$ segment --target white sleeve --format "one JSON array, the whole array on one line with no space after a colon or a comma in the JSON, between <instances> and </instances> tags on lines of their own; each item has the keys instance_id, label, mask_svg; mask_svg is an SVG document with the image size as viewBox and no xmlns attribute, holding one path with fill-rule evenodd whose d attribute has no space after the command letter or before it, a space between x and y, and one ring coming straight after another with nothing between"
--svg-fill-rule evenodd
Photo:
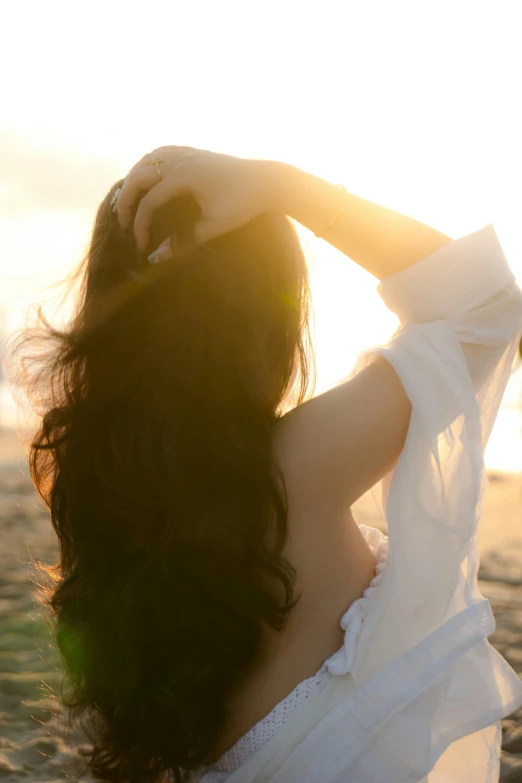
<instances>
[{"instance_id":1,"label":"white sleeve","mask_svg":"<svg viewBox=\"0 0 522 783\"><path fill-rule=\"evenodd\" d=\"M430 743L437 734L445 738L439 747L503 718L522 704L522 683L507 662L486 640L495 628L492 612L478 585L479 552L476 539L487 486L484 453L512 368L522 330L522 295L491 224L476 232L449 243L407 269L383 279L377 288L387 307L398 315L401 325L386 346L374 346L360 355L355 371L363 369L377 353L393 364L413 407L404 448L393 469L374 488L374 497L388 523L389 553L379 592L358 639L354 677L360 685L387 666L391 673L399 660L409 659L417 645L421 677L425 688L437 663L429 658L439 644L453 646L453 662L438 678L439 684L420 695L401 711L395 706L394 727L382 733L399 741L402 714L405 727L419 722L418 741ZM467 628L469 650L461 648ZM446 707L447 693L452 693L451 710Z\"/></svg>"},{"instance_id":2,"label":"white sleeve","mask_svg":"<svg viewBox=\"0 0 522 783\"><path fill-rule=\"evenodd\" d=\"M522 329L522 294L491 224L478 231L449 243L407 269L382 279L377 289L387 308L396 314L402 324L388 345L372 347L360 355L356 368L357 372L369 363L373 355L380 354L395 366L394 355L405 350L408 343L424 339L440 356L442 364L435 362L433 369L424 380L426 386L431 386L444 366L465 376L457 379L470 391L468 374L476 396L483 430L483 448L487 444L511 370ZM459 412L459 406L452 408L447 397L440 420L436 415L431 429L439 434L447 424L447 417ZM452 351L443 352L445 339L451 343L459 342L465 359L465 367L458 350L452 360ZM418 367L417 376L430 364L428 360ZM407 392L409 373L405 373L404 383Z\"/></svg>"},{"instance_id":3,"label":"white sleeve","mask_svg":"<svg viewBox=\"0 0 522 783\"><path fill-rule=\"evenodd\" d=\"M414 603L423 614L413 630L404 629L409 641L423 638L423 627L433 627L427 607L436 605L437 618L448 617L480 596L475 575L465 574L461 564L474 544L487 482L483 454L510 374L522 330L522 296L491 224L479 231L449 243L407 269L383 279L377 288L386 305L400 317L401 325L387 345L375 346L361 353L355 371L363 369L377 353L390 362L400 378L413 408L403 451L393 469L374 487L375 497L388 524L390 548L386 595L401 604Z\"/></svg>"}]
</instances>

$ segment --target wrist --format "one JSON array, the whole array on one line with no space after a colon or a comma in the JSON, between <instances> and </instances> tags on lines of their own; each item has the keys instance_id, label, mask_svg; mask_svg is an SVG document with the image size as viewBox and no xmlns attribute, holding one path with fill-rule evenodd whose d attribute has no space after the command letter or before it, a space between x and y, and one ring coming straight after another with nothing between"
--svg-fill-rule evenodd
<instances>
[{"instance_id":1,"label":"wrist","mask_svg":"<svg viewBox=\"0 0 522 783\"><path fill-rule=\"evenodd\" d=\"M271 208L283 212L316 234L322 234L346 203L346 191L337 185L306 172L291 164L275 163L271 166L269 178L272 184L271 191Z\"/></svg>"}]
</instances>

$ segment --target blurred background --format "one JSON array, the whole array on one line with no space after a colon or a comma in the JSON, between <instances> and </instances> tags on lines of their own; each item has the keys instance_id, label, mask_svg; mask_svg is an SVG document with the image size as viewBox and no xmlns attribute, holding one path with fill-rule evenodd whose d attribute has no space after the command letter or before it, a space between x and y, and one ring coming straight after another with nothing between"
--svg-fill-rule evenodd
<instances>
[{"instance_id":1,"label":"blurred background","mask_svg":"<svg viewBox=\"0 0 522 783\"><path fill-rule=\"evenodd\" d=\"M119 0L61 1L18 0L0 5L2 91L0 105L0 339L25 323L29 307L42 302L47 317L58 323L67 315L59 306L63 291L55 285L75 269L87 246L96 208L108 190L145 153L161 145L185 145L245 156L283 160L344 186L351 192L417 218L457 239L492 222L520 286L522 282L522 112L522 51L518 0L358 0L211 0L124 2ZM46 511L36 497L16 428L22 424L7 386L0 382L0 776L9 781L79 780L52 695L60 686L61 669L41 611L35 608L30 558L55 563L57 544ZM485 456L489 480L479 532L481 593L492 602L497 628L490 640L522 677L522 372L518 355ZM326 243L299 228L310 263L314 301L318 394L351 371L361 350L389 339L399 324L375 291L379 281ZM522 709L503 721L502 783L522 782ZM357 522L386 529L369 492L353 506Z\"/></svg>"},{"instance_id":2,"label":"blurred background","mask_svg":"<svg viewBox=\"0 0 522 783\"><path fill-rule=\"evenodd\" d=\"M283 159L346 187L350 191L422 220L456 238L492 221L520 285L522 278L521 208L522 204L519 100L522 69L517 2L359 2L323 0L319 3L278 0L162 2L151 0L145 4L92 0L88 3L19 1L2 7L4 37L0 55L3 83L0 117L0 330L4 334L23 324L29 304L45 301L49 317L58 317L56 282L75 268L87 244L96 208L108 189L147 151L164 144L188 145L245 156ZM319 393L351 369L360 350L391 335L399 323L376 294L377 279L302 228L312 266ZM485 457L489 469L522 471L522 439L519 405L521 382L517 363ZM0 422L4 428L16 423L16 410L4 383L0 395Z\"/></svg>"}]
</instances>

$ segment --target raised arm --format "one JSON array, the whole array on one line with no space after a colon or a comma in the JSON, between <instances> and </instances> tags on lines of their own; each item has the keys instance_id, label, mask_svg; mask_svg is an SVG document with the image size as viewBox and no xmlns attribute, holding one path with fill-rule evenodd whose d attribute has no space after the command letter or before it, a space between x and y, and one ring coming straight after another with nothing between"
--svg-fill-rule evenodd
<instances>
[{"instance_id":1,"label":"raised arm","mask_svg":"<svg viewBox=\"0 0 522 783\"><path fill-rule=\"evenodd\" d=\"M284 164L274 164L279 168L280 198L281 209L300 223L319 235L373 275L379 279L407 268L449 242L451 238L439 231L412 218L347 192L332 184L292 166Z\"/></svg>"},{"instance_id":2,"label":"raised arm","mask_svg":"<svg viewBox=\"0 0 522 783\"><path fill-rule=\"evenodd\" d=\"M182 147L162 147L145 156L128 173L115 206L123 229L130 229L134 218L134 232L140 249L148 253L157 249L149 247L149 231L153 212L163 204L176 197L191 194L200 204L202 215L195 227L195 239L199 243L240 227L262 212L277 210L285 213L326 240L379 279L405 269L452 240L448 236L416 220L347 192L333 184L291 165L275 161L245 159ZM153 259L157 261L171 254L170 242L168 248ZM176 238L172 238L172 252L176 252Z\"/></svg>"}]
</instances>

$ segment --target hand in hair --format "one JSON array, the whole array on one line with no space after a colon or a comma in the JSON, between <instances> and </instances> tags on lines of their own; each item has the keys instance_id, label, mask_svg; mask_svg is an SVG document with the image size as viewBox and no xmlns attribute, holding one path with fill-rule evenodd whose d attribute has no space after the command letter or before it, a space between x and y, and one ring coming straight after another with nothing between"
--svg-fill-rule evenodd
<instances>
[{"instance_id":1,"label":"hand in hair","mask_svg":"<svg viewBox=\"0 0 522 783\"><path fill-rule=\"evenodd\" d=\"M158 148L147 154L131 169L126 177L115 206L120 226L124 231L131 230L132 216L135 212L133 231L140 251L147 248L153 213L162 205L178 197L193 195L201 208L201 217L194 227L194 240L200 244L244 225L261 213L280 208L277 196L282 164L271 161L240 158L187 147L168 146ZM175 255L179 249L179 238L173 236L164 241L154 256L155 262ZM155 156L161 156L161 180L154 161Z\"/></svg>"}]
</instances>

